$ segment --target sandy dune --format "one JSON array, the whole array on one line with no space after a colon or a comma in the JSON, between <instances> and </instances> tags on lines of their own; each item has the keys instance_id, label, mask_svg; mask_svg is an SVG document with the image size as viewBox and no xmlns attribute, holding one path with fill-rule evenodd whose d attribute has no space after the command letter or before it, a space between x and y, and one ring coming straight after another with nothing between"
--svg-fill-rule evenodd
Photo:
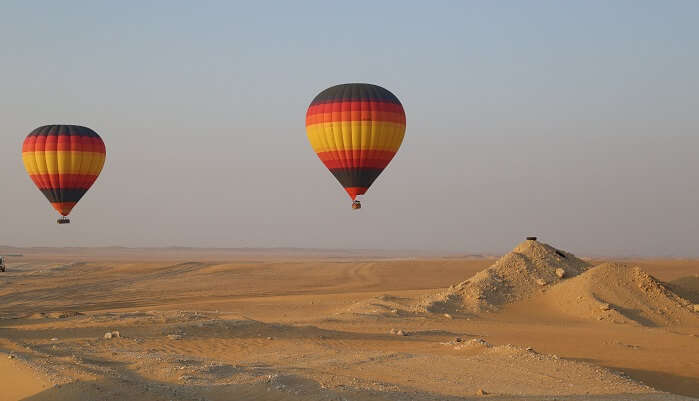
<instances>
[{"instance_id":1,"label":"sandy dune","mask_svg":"<svg viewBox=\"0 0 699 401\"><path fill-rule=\"evenodd\" d=\"M535 299L532 303L546 304L554 307L572 318L610 320L616 323L633 323L645 326L656 327L684 324L695 325L699 322L699 314L694 313L694 303L673 293L670 287L651 276L636 266L617 263L604 263L551 289L539 299Z\"/></svg>"},{"instance_id":2,"label":"sandy dune","mask_svg":"<svg viewBox=\"0 0 699 401\"><path fill-rule=\"evenodd\" d=\"M0 376L12 378L10 390L0 392L0 400L470 400L678 400L699 398L699 313L693 310L699 296L699 261L624 261L619 265L579 259L569 253L544 244L525 242L501 259L465 257L442 258L413 254L404 259L389 253L351 253L244 250L85 250L15 249L3 252L24 255L9 258L8 272L0 275Z\"/></svg>"}]
</instances>

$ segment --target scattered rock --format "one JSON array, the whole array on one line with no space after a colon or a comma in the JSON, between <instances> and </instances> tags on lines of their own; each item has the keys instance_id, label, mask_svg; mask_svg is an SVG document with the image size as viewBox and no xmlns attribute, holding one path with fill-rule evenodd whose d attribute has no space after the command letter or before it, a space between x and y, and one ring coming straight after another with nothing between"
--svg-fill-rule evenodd
<instances>
[{"instance_id":1,"label":"scattered rock","mask_svg":"<svg viewBox=\"0 0 699 401\"><path fill-rule=\"evenodd\" d=\"M167 338L171 340L182 340L183 338L183 336L179 334L171 334L167 335Z\"/></svg>"},{"instance_id":2,"label":"scattered rock","mask_svg":"<svg viewBox=\"0 0 699 401\"><path fill-rule=\"evenodd\" d=\"M452 315L451 315L448 313L444 313L443 316L448 319L453 319Z\"/></svg>"},{"instance_id":3,"label":"scattered rock","mask_svg":"<svg viewBox=\"0 0 699 401\"><path fill-rule=\"evenodd\" d=\"M396 334L394 335L402 336L406 336L408 335L407 332L406 332L401 329L400 329L394 333Z\"/></svg>"},{"instance_id":4,"label":"scattered rock","mask_svg":"<svg viewBox=\"0 0 699 401\"><path fill-rule=\"evenodd\" d=\"M618 345L628 348L632 349L637 350L641 349L641 347L637 345L630 344L626 344L618 341L614 342Z\"/></svg>"},{"instance_id":5,"label":"scattered rock","mask_svg":"<svg viewBox=\"0 0 699 401\"><path fill-rule=\"evenodd\" d=\"M555 271L556 276L560 279L564 278L565 276L565 270L561 268L557 268Z\"/></svg>"},{"instance_id":6,"label":"scattered rock","mask_svg":"<svg viewBox=\"0 0 699 401\"><path fill-rule=\"evenodd\" d=\"M603 311L608 311L612 309L610 305L606 303L600 305L599 309Z\"/></svg>"},{"instance_id":7,"label":"scattered rock","mask_svg":"<svg viewBox=\"0 0 699 401\"><path fill-rule=\"evenodd\" d=\"M699 304L694 304L693 307L693 311L699 313Z\"/></svg>"},{"instance_id":8,"label":"scattered rock","mask_svg":"<svg viewBox=\"0 0 699 401\"><path fill-rule=\"evenodd\" d=\"M456 339L455 337L455 342L460 343L458 342L463 342L463 339L459 337L457 337Z\"/></svg>"},{"instance_id":9,"label":"scattered rock","mask_svg":"<svg viewBox=\"0 0 699 401\"><path fill-rule=\"evenodd\" d=\"M49 340L51 341L58 341L58 338L54 337Z\"/></svg>"},{"instance_id":10,"label":"scattered rock","mask_svg":"<svg viewBox=\"0 0 699 401\"><path fill-rule=\"evenodd\" d=\"M72 318L73 317L81 316L84 314L76 311L68 311L66 312L50 314L49 317L60 319Z\"/></svg>"},{"instance_id":11,"label":"scattered rock","mask_svg":"<svg viewBox=\"0 0 699 401\"><path fill-rule=\"evenodd\" d=\"M482 389L478 389L478 392L477 390L476 395L481 396L483 396L488 395L488 391L487 393L484 389L480 388Z\"/></svg>"},{"instance_id":12,"label":"scattered rock","mask_svg":"<svg viewBox=\"0 0 699 401\"><path fill-rule=\"evenodd\" d=\"M15 355L13 354L9 354L8 357L8 359L15 359Z\"/></svg>"},{"instance_id":13,"label":"scattered rock","mask_svg":"<svg viewBox=\"0 0 699 401\"><path fill-rule=\"evenodd\" d=\"M465 343L465 345L470 346L476 346L490 348L492 347L492 345L488 343L488 342L481 338L482 339L472 339Z\"/></svg>"},{"instance_id":14,"label":"scattered rock","mask_svg":"<svg viewBox=\"0 0 699 401\"><path fill-rule=\"evenodd\" d=\"M104 339L112 339L113 336L111 332L108 332L104 334Z\"/></svg>"},{"instance_id":15,"label":"scattered rock","mask_svg":"<svg viewBox=\"0 0 699 401\"><path fill-rule=\"evenodd\" d=\"M541 286L545 286L547 284L546 281L540 278L536 280L536 283Z\"/></svg>"},{"instance_id":16,"label":"scattered rock","mask_svg":"<svg viewBox=\"0 0 699 401\"><path fill-rule=\"evenodd\" d=\"M396 334L398 330L394 328L393 327L390 331L390 334L394 334L394 335Z\"/></svg>"},{"instance_id":17,"label":"scattered rock","mask_svg":"<svg viewBox=\"0 0 699 401\"><path fill-rule=\"evenodd\" d=\"M267 340L273 340L273 337L267 337Z\"/></svg>"},{"instance_id":18,"label":"scattered rock","mask_svg":"<svg viewBox=\"0 0 699 401\"><path fill-rule=\"evenodd\" d=\"M113 338L120 338L120 332L118 331L114 331L111 333Z\"/></svg>"}]
</instances>

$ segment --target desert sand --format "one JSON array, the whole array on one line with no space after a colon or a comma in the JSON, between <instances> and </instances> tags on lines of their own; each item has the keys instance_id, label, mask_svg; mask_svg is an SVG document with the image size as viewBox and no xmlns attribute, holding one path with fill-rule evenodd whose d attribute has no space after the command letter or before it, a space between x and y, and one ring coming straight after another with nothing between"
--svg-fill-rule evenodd
<instances>
[{"instance_id":1,"label":"desert sand","mask_svg":"<svg viewBox=\"0 0 699 401\"><path fill-rule=\"evenodd\" d=\"M686 400L699 398L699 260L589 260L541 242L524 241L504 256L449 256L404 252L293 250L140 249L110 248L94 249L0 248L0 254L9 255L7 273L0 273L0 401L21 400L466 400Z\"/></svg>"}]
</instances>

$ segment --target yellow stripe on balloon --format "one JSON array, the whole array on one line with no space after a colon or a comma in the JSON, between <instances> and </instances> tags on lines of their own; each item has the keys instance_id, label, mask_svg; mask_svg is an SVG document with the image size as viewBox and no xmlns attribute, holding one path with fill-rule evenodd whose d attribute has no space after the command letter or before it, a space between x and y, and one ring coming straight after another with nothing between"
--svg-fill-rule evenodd
<instances>
[{"instance_id":1,"label":"yellow stripe on balloon","mask_svg":"<svg viewBox=\"0 0 699 401\"><path fill-rule=\"evenodd\" d=\"M307 134L311 145L315 152L354 150L362 149L366 150L397 151L401 144L405 133L405 125L388 122L354 121L349 122L337 122L307 125Z\"/></svg>"},{"instance_id":2,"label":"yellow stripe on balloon","mask_svg":"<svg viewBox=\"0 0 699 401\"><path fill-rule=\"evenodd\" d=\"M22 156L27 171L30 175L37 174L74 174L97 175L102 171L106 156L104 153L95 152L65 151L35 151L33 152L23 152Z\"/></svg>"}]
</instances>

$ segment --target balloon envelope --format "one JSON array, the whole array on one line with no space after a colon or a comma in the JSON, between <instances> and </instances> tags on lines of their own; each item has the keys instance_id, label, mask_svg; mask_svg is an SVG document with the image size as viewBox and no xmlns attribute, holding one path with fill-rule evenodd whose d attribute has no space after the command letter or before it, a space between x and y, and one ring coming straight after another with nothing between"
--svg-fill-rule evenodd
<instances>
[{"instance_id":1,"label":"balloon envelope","mask_svg":"<svg viewBox=\"0 0 699 401\"><path fill-rule=\"evenodd\" d=\"M105 162L106 152L105 146L99 135L89 128L73 125L48 125L37 128L28 135L23 144L22 156L25 167L32 180L53 206L62 215L66 217L95 181L100 173Z\"/></svg>"},{"instance_id":2,"label":"balloon envelope","mask_svg":"<svg viewBox=\"0 0 699 401\"><path fill-rule=\"evenodd\" d=\"M353 200L359 195L364 194L393 158L400 146L404 137L406 126L406 117L400 101L389 91L377 85L357 83L332 86L318 94L311 103L306 114L306 128L308 138L313 149L321 160L341 184Z\"/></svg>"}]
</instances>

